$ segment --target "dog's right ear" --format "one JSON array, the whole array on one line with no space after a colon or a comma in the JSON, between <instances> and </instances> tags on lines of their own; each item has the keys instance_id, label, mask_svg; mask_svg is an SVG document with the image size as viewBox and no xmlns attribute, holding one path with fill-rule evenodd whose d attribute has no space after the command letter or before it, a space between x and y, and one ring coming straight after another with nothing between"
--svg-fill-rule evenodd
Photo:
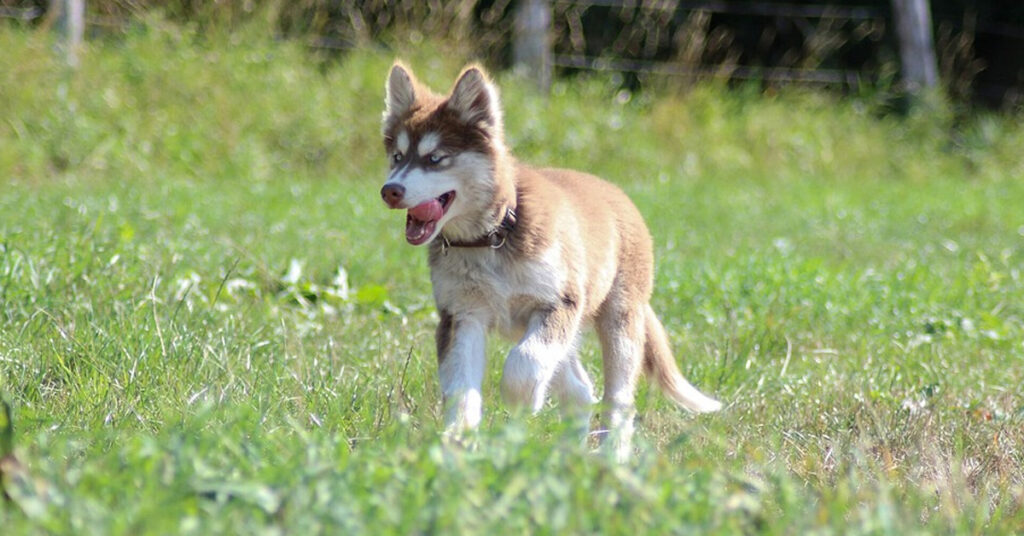
<instances>
[{"instance_id":1,"label":"dog's right ear","mask_svg":"<svg viewBox=\"0 0 1024 536\"><path fill-rule=\"evenodd\" d=\"M412 75L406 67L400 62L396 62L391 69L386 85L386 100L385 121L389 117L396 117L405 114L412 106L416 98L416 84Z\"/></svg>"}]
</instances>

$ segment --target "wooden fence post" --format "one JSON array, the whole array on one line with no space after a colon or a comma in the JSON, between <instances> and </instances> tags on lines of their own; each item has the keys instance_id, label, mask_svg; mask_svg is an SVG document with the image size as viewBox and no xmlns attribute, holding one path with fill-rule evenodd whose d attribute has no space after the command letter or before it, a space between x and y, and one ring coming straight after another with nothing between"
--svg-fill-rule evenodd
<instances>
[{"instance_id":1,"label":"wooden fence post","mask_svg":"<svg viewBox=\"0 0 1024 536\"><path fill-rule=\"evenodd\" d=\"M517 69L524 69L530 77L534 79L539 89L545 92L549 90L552 78L552 54L550 40L551 18L551 9L546 0L521 0L515 12L513 46L513 62Z\"/></svg>"},{"instance_id":2,"label":"wooden fence post","mask_svg":"<svg viewBox=\"0 0 1024 536\"><path fill-rule=\"evenodd\" d=\"M78 66L78 50L83 39L85 24L84 18L85 10L85 0L50 0L50 10L56 14L56 23L60 36L61 48L65 55L68 65L74 68Z\"/></svg>"},{"instance_id":3,"label":"wooden fence post","mask_svg":"<svg viewBox=\"0 0 1024 536\"><path fill-rule=\"evenodd\" d=\"M905 88L912 93L918 93L921 89L935 87L938 82L937 63L933 40L932 22L928 0L892 0L893 12L899 41L902 77Z\"/></svg>"}]
</instances>

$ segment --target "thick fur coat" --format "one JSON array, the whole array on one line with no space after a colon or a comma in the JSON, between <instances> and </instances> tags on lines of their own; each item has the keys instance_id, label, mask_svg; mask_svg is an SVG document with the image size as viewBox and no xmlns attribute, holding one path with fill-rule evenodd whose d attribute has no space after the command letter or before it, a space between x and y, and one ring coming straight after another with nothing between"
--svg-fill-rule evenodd
<instances>
[{"instance_id":1,"label":"thick fur coat","mask_svg":"<svg viewBox=\"0 0 1024 536\"><path fill-rule=\"evenodd\" d=\"M407 209L406 238L413 245L427 245L434 295L440 318L436 333L439 374L448 430L455 432L478 426L482 416L481 391L485 365L485 337L494 330L518 341L505 360L500 390L508 403L537 412L551 392L566 410L588 424L594 397L592 384L576 352L581 328L593 324L602 345L604 425L610 444L619 458L628 455L633 427L635 385L641 372L646 372L671 400L695 412L716 411L720 403L700 393L680 375L661 324L650 305L654 264L651 238L640 212L619 188L590 174L569 170L531 167L514 159L505 144L498 90L479 66L466 67L447 96L435 94L416 81L408 67L396 62L388 78L382 130L391 167L381 195L390 208Z\"/></svg>"}]
</instances>

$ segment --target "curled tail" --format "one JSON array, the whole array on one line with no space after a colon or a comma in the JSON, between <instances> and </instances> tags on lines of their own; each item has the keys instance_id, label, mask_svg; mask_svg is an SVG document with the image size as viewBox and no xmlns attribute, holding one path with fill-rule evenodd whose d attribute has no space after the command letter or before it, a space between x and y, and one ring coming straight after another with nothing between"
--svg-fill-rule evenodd
<instances>
[{"instance_id":1,"label":"curled tail","mask_svg":"<svg viewBox=\"0 0 1024 536\"><path fill-rule=\"evenodd\" d=\"M701 393L682 376L673 357L664 329L650 305L645 305L645 320L646 340L644 348L644 371L662 390L668 397L676 403L692 411L700 413L718 411L721 407L721 403Z\"/></svg>"}]
</instances>

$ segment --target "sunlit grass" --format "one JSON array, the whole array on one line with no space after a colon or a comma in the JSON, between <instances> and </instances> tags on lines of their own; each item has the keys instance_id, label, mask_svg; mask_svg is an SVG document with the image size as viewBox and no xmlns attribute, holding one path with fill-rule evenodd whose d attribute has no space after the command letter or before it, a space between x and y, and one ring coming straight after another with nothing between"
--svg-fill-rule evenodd
<instances>
[{"instance_id":1,"label":"sunlit grass","mask_svg":"<svg viewBox=\"0 0 1024 536\"><path fill-rule=\"evenodd\" d=\"M62 69L45 37L5 27L0 33L0 383L15 412L15 453L32 485L14 490L0 509L3 532L115 533L308 532L355 533L806 533L1012 533L1024 530L1024 401L1024 280L1024 133L1019 117L981 117L954 128L946 116L926 110L901 118L881 115L872 95L846 99L796 90L768 96L707 86L683 95L625 94L602 77L561 79L546 98L512 76L500 75L510 145L525 161L585 169L621 184L644 213L655 237L657 267L655 299L686 377L728 404L723 413L691 418L652 390L641 392L637 460L620 467L578 445L552 411L528 420L508 419L494 392L507 342L492 341L484 426L470 450L440 442L433 334L435 320L424 253L404 244L401 216L384 210L376 196L384 169L378 134L384 77L394 54L364 50L331 60L252 31L212 37L151 20L116 39L91 42L78 73ZM440 46L399 51L435 89L446 89L464 57ZM583 347L588 369L600 375L596 345L588 338Z\"/></svg>"}]
</instances>

